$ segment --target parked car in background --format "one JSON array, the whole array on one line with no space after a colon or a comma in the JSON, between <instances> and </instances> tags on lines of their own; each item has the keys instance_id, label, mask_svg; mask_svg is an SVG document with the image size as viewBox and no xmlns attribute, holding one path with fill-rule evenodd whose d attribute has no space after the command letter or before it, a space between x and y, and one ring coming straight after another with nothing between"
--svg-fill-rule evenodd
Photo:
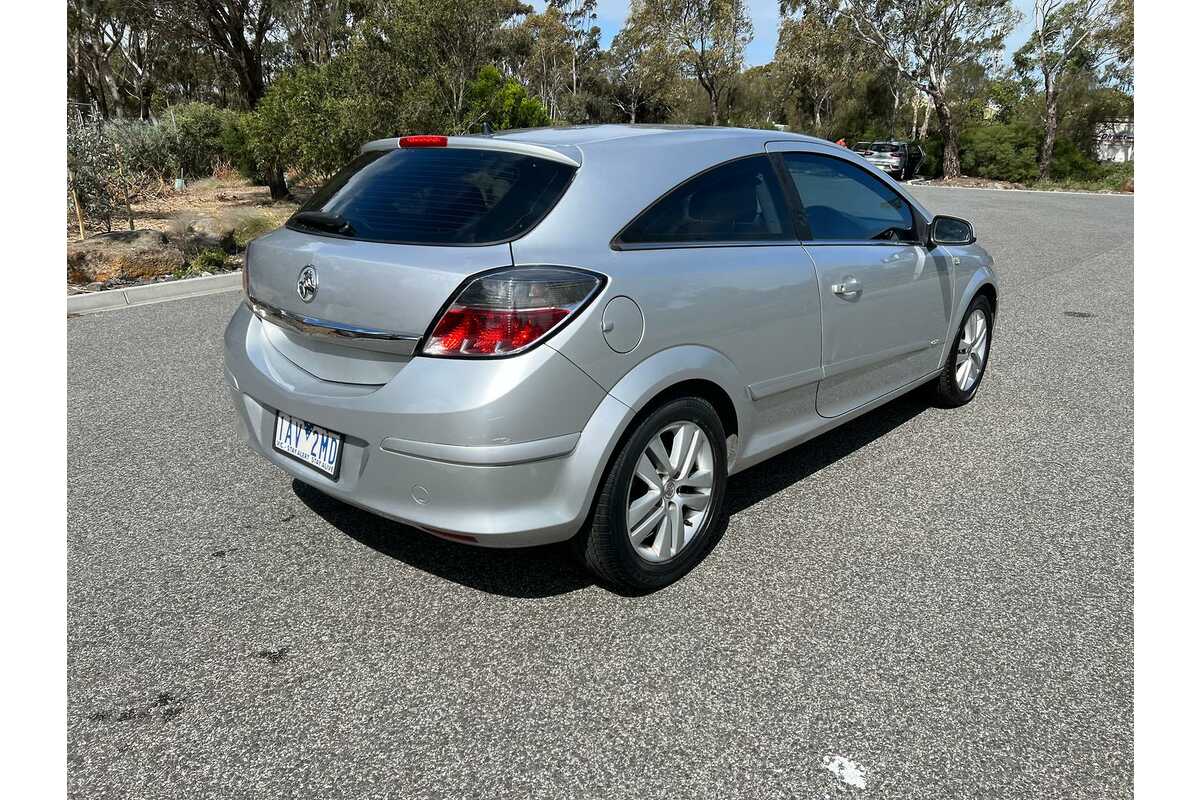
<instances>
[{"instance_id":1,"label":"parked car in background","mask_svg":"<svg viewBox=\"0 0 1200 800\"><path fill-rule=\"evenodd\" d=\"M908 180L916 176L925 156L924 152L920 146L912 142L893 140L894 141L857 142L853 149L872 164L898 180Z\"/></svg>"},{"instance_id":2,"label":"parked car in background","mask_svg":"<svg viewBox=\"0 0 1200 800\"><path fill-rule=\"evenodd\" d=\"M295 478L332 496L443 538L486 547L516 547L570 540L579 559L602 581L639 591L674 582L703 559L724 531L727 478L921 386L946 407L974 399L987 366L998 296L991 260L966 220L932 214L900 186L843 146L793 133L706 127L577 126L478 136L410 136L371 143L279 229L252 242L244 269L245 300L225 330L225 372L243 435L250 447Z\"/></svg>"}]
</instances>

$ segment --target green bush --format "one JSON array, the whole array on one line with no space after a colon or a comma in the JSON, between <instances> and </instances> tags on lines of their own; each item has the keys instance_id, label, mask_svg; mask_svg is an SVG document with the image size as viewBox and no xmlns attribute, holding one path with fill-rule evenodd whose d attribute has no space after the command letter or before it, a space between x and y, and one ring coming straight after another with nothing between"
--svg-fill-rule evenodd
<instances>
[{"instance_id":1,"label":"green bush","mask_svg":"<svg viewBox=\"0 0 1200 800\"><path fill-rule=\"evenodd\" d=\"M278 227L277 223L265 214L256 214L247 216L238 222L234 231L234 239L239 250L244 250L252 240Z\"/></svg>"},{"instance_id":2,"label":"green bush","mask_svg":"<svg viewBox=\"0 0 1200 800\"><path fill-rule=\"evenodd\" d=\"M232 122L234 112L201 102L192 102L169 109L163 119L163 124L173 131L172 143L176 167L181 177L190 178L206 177L212 174L221 161L234 161L225 148L224 131Z\"/></svg>"},{"instance_id":3,"label":"green bush","mask_svg":"<svg viewBox=\"0 0 1200 800\"><path fill-rule=\"evenodd\" d=\"M304 67L278 77L254 111L247 117L245 127L250 151L259 171L264 173L274 169L297 172L303 177L320 178L331 174L351 159L368 136L355 126L344 93L339 90L336 71L330 64L319 68Z\"/></svg>"},{"instance_id":4,"label":"green bush","mask_svg":"<svg viewBox=\"0 0 1200 800\"><path fill-rule=\"evenodd\" d=\"M213 273L227 271L228 267L227 255L222 251L214 249L208 249L199 253L174 273L174 277L178 279L196 277L205 272Z\"/></svg>"},{"instance_id":5,"label":"green bush","mask_svg":"<svg viewBox=\"0 0 1200 800\"><path fill-rule=\"evenodd\" d=\"M1008 124L986 124L970 128L963 132L960 142L960 156L963 173L970 176L1020 183L1030 183L1038 178L1038 152L1041 135L1039 130L1025 123L1016 122Z\"/></svg>"},{"instance_id":6,"label":"green bush","mask_svg":"<svg viewBox=\"0 0 1200 800\"><path fill-rule=\"evenodd\" d=\"M513 78L505 79L496 67L488 65L482 68L476 79L467 86L468 120L488 121L495 130L549 126L551 121L548 112L537 98L529 97L526 88Z\"/></svg>"},{"instance_id":7,"label":"green bush","mask_svg":"<svg viewBox=\"0 0 1200 800\"><path fill-rule=\"evenodd\" d=\"M1056 181L1081 181L1086 182L1097 181L1102 177L1104 170L1101 164L1082 152L1073 141L1063 138L1058 138L1055 143L1053 154L1050 164L1050 178Z\"/></svg>"},{"instance_id":8,"label":"green bush","mask_svg":"<svg viewBox=\"0 0 1200 800\"><path fill-rule=\"evenodd\" d=\"M163 126L147 122L128 120L112 120L104 124L105 134L125 170L131 173L139 173L159 180L171 177L174 163L174 144L172 132Z\"/></svg>"},{"instance_id":9,"label":"green bush","mask_svg":"<svg viewBox=\"0 0 1200 800\"><path fill-rule=\"evenodd\" d=\"M85 120L76 116L69 118L67 148L68 172L68 202L72 209L77 209L85 219L101 223L105 230L111 230L114 216L121 213L132 231L135 224L132 205L166 190L165 178L170 175L173 158L169 132L160 126L144 122L128 120L109 121Z\"/></svg>"},{"instance_id":10,"label":"green bush","mask_svg":"<svg viewBox=\"0 0 1200 800\"><path fill-rule=\"evenodd\" d=\"M263 174L255 155L251 139L249 119L251 114L232 112L223 122L219 136L220 148L223 157L244 177L254 183L262 183L264 178Z\"/></svg>"}]
</instances>

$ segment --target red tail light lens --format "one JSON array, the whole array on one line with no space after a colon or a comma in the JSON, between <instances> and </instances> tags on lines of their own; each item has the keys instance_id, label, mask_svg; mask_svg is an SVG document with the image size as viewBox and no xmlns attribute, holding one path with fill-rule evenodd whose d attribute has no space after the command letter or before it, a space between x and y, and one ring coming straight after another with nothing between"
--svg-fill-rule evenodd
<instances>
[{"instance_id":1,"label":"red tail light lens","mask_svg":"<svg viewBox=\"0 0 1200 800\"><path fill-rule=\"evenodd\" d=\"M405 148L444 147L448 146L448 137L439 135L412 135L398 138L398 147Z\"/></svg>"},{"instance_id":2,"label":"red tail light lens","mask_svg":"<svg viewBox=\"0 0 1200 800\"><path fill-rule=\"evenodd\" d=\"M433 326L422 350L425 355L480 357L510 355L529 349L545 338L569 317L584 307L600 288L602 280L599 276L578 270L555 267L520 267L487 274L469 282Z\"/></svg>"}]
</instances>

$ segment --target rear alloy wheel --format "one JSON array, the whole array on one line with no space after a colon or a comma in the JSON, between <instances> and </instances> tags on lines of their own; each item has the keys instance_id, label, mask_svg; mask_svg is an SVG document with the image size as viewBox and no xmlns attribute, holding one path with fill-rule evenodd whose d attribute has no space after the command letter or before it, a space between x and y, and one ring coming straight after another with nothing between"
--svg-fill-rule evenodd
<instances>
[{"instance_id":1,"label":"rear alloy wheel","mask_svg":"<svg viewBox=\"0 0 1200 800\"><path fill-rule=\"evenodd\" d=\"M713 447L707 436L694 422L682 421L667 426L650 439L638 461L629 489L625 526L637 555L649 562L664 562L680 554L695 538L696 533L701 530L709 515L712 489Z\"/></svg>"},{"instance_id":2,"label":"rear alloy wheel","mask_svg":"<svg viewBox=\"0 0 1200 800\"><path fill-rule=\"evenodd\" d=\"M590 526L579 534L578 548L587 568L603 581L629 590L642 591L660 588L678 579L703 559L728 524L722 508L726 476L725 433L719 417L708 401L688 397L668 402L641 421L614 459L599 492Z\"/></svg>"},{"instance_id":3,"label":"rear alloy wheel","mask_svg":"<svg viewBox=\"0 0 1200 800\"><path fill-rule=\"evenodd\" d=\"M963 405L973 399L983 378L990 352L993 311L988 298L981 295L975 298L966 313L956 339L938 378L932 385L936 402L945 407L955 407Z\"/></svg>"}]
</instances>

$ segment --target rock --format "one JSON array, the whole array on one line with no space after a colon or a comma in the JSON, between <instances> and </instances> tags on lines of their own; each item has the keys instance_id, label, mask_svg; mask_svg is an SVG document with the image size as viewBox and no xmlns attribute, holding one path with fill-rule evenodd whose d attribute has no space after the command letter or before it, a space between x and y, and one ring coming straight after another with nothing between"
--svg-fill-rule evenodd
<instances>
[{"instance_id":1,"label":"rock","mask_svg":"<svg viewBox=\"0 0 1200 800\"><path fill-rule=\"evenodd\" d=\"M235 252L237 248L235 237L236 224L229 220L207 215L203 215L196 218L189 223L183 238L185 248L191 252L213 249L229 253Z\"/></svg>"},{"instance_id":2,"label":"rock","mask_svg":"<svg viewBox=\"0 0 1200 800\"><path fill-rule=\"evenodd\" d=\"M74 283L106 282L114 279L129 281L172 273L183 265L185 260L182 250L170 242L162 232L151 230L136 230L105 233L81 241L68 243L67 256L68 281Z\"/></svg>"},{"instance_id":3,"label":"rock","mask_svg":"<svg viewBox=\"0 0 1200 800\"><path fill-rule=\"evenodd\" d=\"M1121 187L1121 192L1134 193L1134 177L1130 175L1123 183Z\"/></svg>"}]
</instances>

